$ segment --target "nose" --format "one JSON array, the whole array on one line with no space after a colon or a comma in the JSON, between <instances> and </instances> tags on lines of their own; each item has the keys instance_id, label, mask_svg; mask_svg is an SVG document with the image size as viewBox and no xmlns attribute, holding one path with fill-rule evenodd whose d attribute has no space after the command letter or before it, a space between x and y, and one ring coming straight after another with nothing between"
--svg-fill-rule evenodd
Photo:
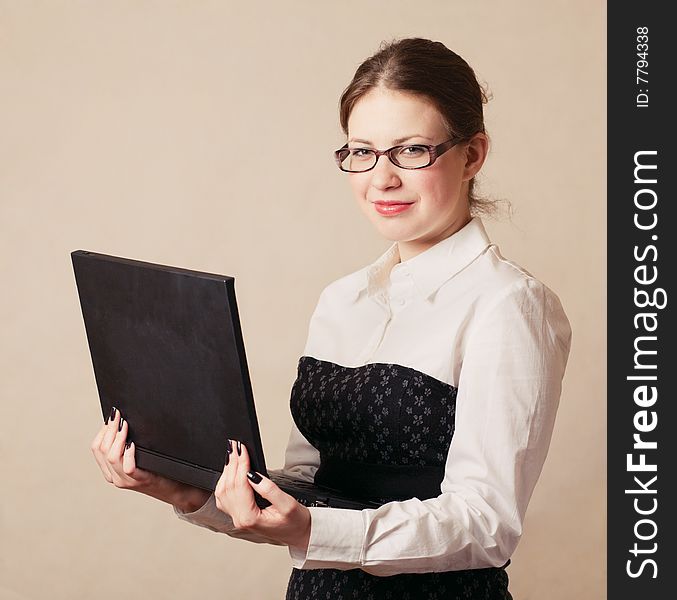
<instances>
[{"instance_id":1,"label":"nose","mask_svg":"<svg viewBox=\"0 0 677 600\"><path fill-rule=\"evenodd\" d=\"M377 163L371 171L371 185L380 190L384 190L396 187L402 184L399 177L398 168L389 159L386 155L378 157Z\"/></svg>"}]
</instances>

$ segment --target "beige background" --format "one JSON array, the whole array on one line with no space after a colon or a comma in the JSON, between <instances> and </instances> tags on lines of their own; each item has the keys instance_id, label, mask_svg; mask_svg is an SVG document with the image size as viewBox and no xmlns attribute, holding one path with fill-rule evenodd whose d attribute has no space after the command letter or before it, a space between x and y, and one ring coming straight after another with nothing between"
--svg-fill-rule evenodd
<instances>
[{"instance_id":1,"label":"beige background","mask_svg":"<svg viewBox=\"0 0 677 600\"><path fill-rule=\"evenodd\" d=\"M290 568L286 549L246 543L179 522L168 505L106 485L87 448L102 419L68 253L78 248L234 275L265 449L272 469L281 466L290 423L288 399L311 313L323 285L374 260L390 243L378 237L356 208L346 181L333 164L331 152L342 144L337 114L338 98L357 65L387 37L417 35L441 40L466 58L495 96L485 111L493 146L479 182L483 193L513 202L513 220L487 221L487 228L505 255L523 265L558 293L573 324L573 346L550 455L530 505L523 539L508 570L515 599L597 599L605 596L605 356L604 352L605 208L605 6L599 1L450 2L370 1L314 2L56 1L0 0L0 314L2 318L0 448L0 599L282 598ZM289 147L301 148L305 167L284 166Z\"/></svg>"}]
</instances>

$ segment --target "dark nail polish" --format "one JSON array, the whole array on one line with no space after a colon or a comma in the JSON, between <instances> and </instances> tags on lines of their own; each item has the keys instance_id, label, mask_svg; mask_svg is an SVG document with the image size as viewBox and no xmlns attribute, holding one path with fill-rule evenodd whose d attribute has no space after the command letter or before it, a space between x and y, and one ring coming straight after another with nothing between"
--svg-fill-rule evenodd
<instances>
[{"instance_id":1,"label":"dark nail polish","mask_svg":"<svg viewBox=\"0 0 677 600\"><path fill-rule=\"evenodd\" d=\"M249 471L247 473L247 477L255 484L257 484L262 481L262 477L257 472Z\"/></svg>"},{"instance_id":2,"label":"dark nail polish","mask_svg":"<svg viewBox=\"0 0 677 600\"><path fill-rule=\"evenodd\" d=\"M226 454L225 461L225 465L226 467L229 463L230 457L230 452L228 452Z\"/></svg>"},{"instance_id":3,"label":"dark nail polish","mask_svg":"<svg viewBox=\"0 0 677 600\"><path fill-rule=\"evenodd\" d=\"M232 443L230 439L227 439L227 452L228 454L232 453L233 449L232 447Z\"/></svg>"},{"instance_id":4,"label":"dark nail polish","mask_svg":"<svg viewBox=\"0 0 677 600\"><path fill-rule=\"evenodd\" d=\"M116 407L113 406L110 413L109 421L110 421L114 420L116 413Z\"/></svg>"},{"instance_id":5,"label":"dark nail polish","mask_svg":"<svg viewBox=\"0 0 677 600\"><path fill-rule=\"evenodd\" d=\"M127 441L125 445L125 449L129 449L131 445L131 441Z\"/></svg>"},{"instance_id":6,"label":"dark nail polish","mask_svg":"<svg viewBox=\"0 0 677 600\"><path fill-rule=\"evenodd\" d=\"M118 431L121 431L123 426L124 420L125 419L121 417L119 423Z\"/></svg>"},{"instance_id":7,"label":"dark nail polish","mask_svg":"<svg viewBox=\"0 0 677 600\"><path fill-rule=\"evenodd\" d=\"M236 444L237 449L237 453L239 457L241 454L241 442L239 441L237 441L237 446Z\"/></svg>"}]
</instances>

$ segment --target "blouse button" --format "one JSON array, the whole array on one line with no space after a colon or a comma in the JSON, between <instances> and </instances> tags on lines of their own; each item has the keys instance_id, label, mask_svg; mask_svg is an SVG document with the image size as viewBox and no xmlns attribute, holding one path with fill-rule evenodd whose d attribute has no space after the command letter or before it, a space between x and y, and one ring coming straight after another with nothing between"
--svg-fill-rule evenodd
<instances>
[{"instance_id":1,"label":"blouse button","mask_svg":"<svg viewBox=\"0 0 677 600\"><path fill-rule=\"evenodd\" d=\"M398 305L402 306L404 305L406 301L403 299L398 299L397 302Z\"/></svg>"}]
</instances>

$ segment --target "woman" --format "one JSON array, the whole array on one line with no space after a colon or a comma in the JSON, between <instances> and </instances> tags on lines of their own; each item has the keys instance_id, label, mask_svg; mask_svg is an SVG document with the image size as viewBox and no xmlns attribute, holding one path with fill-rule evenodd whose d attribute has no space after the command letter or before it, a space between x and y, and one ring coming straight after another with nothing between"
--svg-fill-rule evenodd
<instances>
[{"instance_id":1,"label":"woman","mask_svg":"<svg viewBox=\"0 0 677 600\"><path fill-rule=\"evenodd\" d=\"M337 164L347 175L358 204L380 234L394 243L376 262L325 287L314 312L290 403L294 420L283 470L334 488L392 499L376 509L354 510L304 507L266 478L250 471L246 447L229 439L225 468L213 495L134 468L134 444L125 446L127 423L115 412L94 440L92 448L106 479L119 487L133 488L173 504L179 518L245 540L287 545L294 565L286 598L511 598L505 569L521 535L526 508L547 453L570 345L570 327L556 295L522 268L504 259L489 239L477 214L488 206L473 195L474 179L489 152L481 105L487 100L467 62L438 42L415 38L388 43L361 65L341 98L340 118L348 142L336 152ZM263 511L254 502L254 489L272 504Z\"/></svg>"}]
</instances>

